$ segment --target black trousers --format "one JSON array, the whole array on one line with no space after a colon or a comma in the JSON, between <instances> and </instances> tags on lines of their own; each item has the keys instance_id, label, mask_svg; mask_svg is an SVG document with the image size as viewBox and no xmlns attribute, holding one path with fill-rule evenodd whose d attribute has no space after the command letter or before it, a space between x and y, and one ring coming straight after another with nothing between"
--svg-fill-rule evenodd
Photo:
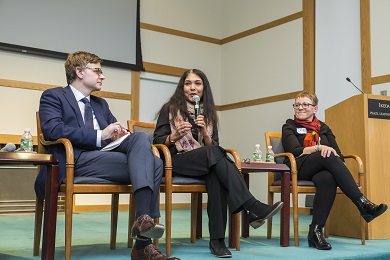
<instances>
[{"instance_id":1,"label":"black trousers","mask_svg":"<svg viewBox=\"0 0 390 260\"><path fill-rule=\"evenodd\" d=\"M205 146L189 152L178 154L172 157L173 174L178 175L196 177L200 177L205 179L206 183L208 198L207 210L209 218L209 230L211 239L220 239L225 237L227 218L227 205L231 213L236 213L242 210L242 205L254 196L249 191L244 181L243 177L235 165L233 161L228 158L225 150L219 146Z\"/></svg>"},{"instance_id":2,"label":"black trousers","mask_svg":"<svg viewBox=\"0 0 390 260\"><path fill-rule=\"evenodd\" d=\"M312 224L316 224L324 226L328 217L336 195L336 188L339 187L349 199L354 200L361 196L362 194L358 188L356 183L348 169L342 160L332 154L330 157L323 158L320 152L315 152L302 159L304 159L304 161L298 170L298 180L309 180L313 181L316 187L317 191L314 198L313 205L313 215Z\"/></svg>"}]
</instances>

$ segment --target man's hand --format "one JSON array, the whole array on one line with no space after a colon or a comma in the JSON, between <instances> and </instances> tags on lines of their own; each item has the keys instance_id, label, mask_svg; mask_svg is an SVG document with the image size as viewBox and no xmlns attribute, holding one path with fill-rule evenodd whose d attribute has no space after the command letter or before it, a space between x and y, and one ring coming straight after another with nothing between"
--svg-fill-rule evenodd
<instances>
[{"instance_id":1,"label":"man's hand","mask_svg":"<svg viewBox=\"0 0 390 260\"><path fill-rule=\"evenodd\" d=\"M120 122L116 122L107 126L102 132L101 139L103 140L110 139L115 140L127 134L127 130Z\"/></svg>"}]
</instances>

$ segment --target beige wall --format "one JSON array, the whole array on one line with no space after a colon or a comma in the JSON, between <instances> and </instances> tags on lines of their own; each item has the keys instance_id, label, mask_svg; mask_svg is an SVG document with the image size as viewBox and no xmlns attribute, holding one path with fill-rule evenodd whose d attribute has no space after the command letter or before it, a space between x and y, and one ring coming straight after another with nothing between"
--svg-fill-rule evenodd
<instances>
[{"instance_id":1,"label":"beige wall","mask_svg":"<svg viewBox=\"0 0 390 260\"><path fill-rule=\"evenodd\" d=\"M222 45L143 29L141 31L143 61L183 68L199 68L206 72L212 85L217 106L295 91L303 90L303 77L302 18ZM187 0L141 0L141 22L218 39L222 39L295 13L302 10L302 0L247 0L243 1L229 0L200 0L195 2ZM291 100L288 100L219 112L221 132L220 136L222 146L235 148L243 158L250 157L256 143L260 143L264 152L264 131L279 131L286 118L292 117ZM8 79L48 84L65 85L63 61L0 51L0 79ZM30 127L35 135L35 112L38 108L38 104L41 91L0 87L1 104L0 115L2 122L0 126L0 133L21 134L25 127ZM388 73L389 64L388 49L389 36L387 32L372 29L373 77ZM106 78L103 90L124 93L131 93L131 71L103 67ZM389 21L384 15L376 16L377 13L389 13L389 5L386 0L378 1L372 6L372 26L387 29ZM108 101L114 114L123 122L130 118L130 101L109 99ZM261 201L266 201L266 175L252 175L251 180L251 190ZM97 203L88 198L82 203ZM349 48L341 44L339 48ZM320 70L318 74L327 72ZM326 52L330 50L316 50Z\"/></svg>"},{"instance_id":2,"label":"beige wall","mask_svg":"<svg viewBox=\"0 0 390 260\"><path fill-rule=\"evenodd\" d=\"M144 63L148 62L184 68L199 68L207 74L212 85L216 104L220 105L278 94L302 89L302 18L290 23L222 45L141 29L141 38ZM195 4L191 1L168 0L164 1L141 0L141 22L220 39L281 18L301 10L301 0L289 1L289 5L282 1L249 1L244 4L236 1L199 1ZM283 120L289 116L289 101L220 112L221 142L223 146L236 148L243 158L250 157L255 143L261 143L264 151L264 131L278 131ZM0 58L8 66L0 71L0 78L64 86L66 84L63 66L63 61L0 51ZM38 107L41 91L6 88L0 88L0 94L7 99L6 107L16 108L12 117L5 109L0 111L1 118L7 118L7 124L1 124L0 133L20 134L26 126L32 128L32 133L36 135L34 114ZM131 75L129 71L105 67L103 62L103 67L106 78L102 90L124 93L130 93ZM122 123L130 117L130 101L108 100L113 112ZM266 174L251 177L252 184L256 184L253 193L262 200L266 200ZM88 204L103 203L96 196L78 196L77 204Z\"/></svg>"}]
</instances>

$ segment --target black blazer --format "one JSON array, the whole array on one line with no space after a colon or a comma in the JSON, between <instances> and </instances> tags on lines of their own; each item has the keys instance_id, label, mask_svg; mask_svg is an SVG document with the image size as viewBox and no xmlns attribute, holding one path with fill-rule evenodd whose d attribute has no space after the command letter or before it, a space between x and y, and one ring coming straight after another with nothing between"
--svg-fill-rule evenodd
<instances>
[{"instance_id":1,"label":"black blazer","mask_svg":"<svg viewBox=\"0 0 390 260\"><path fill-rule=\"evenodd\" d=\"M298 171L304 161L307 157L307 155L302 155L304 147L303 142L306 134L302 134L298 133L298 128L305 128L300 125L293 120L292 119L288 119L282 128L282 144L285 152L289 152L293 154L296 159L297 167ZM329 146L335 149L340 156L340 157L344 162L344 159L338 146L334 135L331 130L324 122L320 121L320 144L324 145ZM283 163L290 165L288 158L287 157Z\"/></svg>"}]
</instances>

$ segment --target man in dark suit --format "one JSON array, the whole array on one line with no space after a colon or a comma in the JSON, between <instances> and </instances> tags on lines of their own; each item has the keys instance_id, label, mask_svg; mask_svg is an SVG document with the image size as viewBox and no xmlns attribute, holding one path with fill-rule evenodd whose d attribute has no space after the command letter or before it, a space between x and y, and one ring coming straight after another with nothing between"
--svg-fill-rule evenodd
<instances>
[{"instance_id":1,"label":"man in dark suit","mask_svg":"<svg viewBox=\"0 0 390 260\"><path fill-rule=\"evenodd\" d=\"M65 63L65 67L68 86L64 88L59 87L44 91L41 97L39 111L42 131L46 140L55 140L59 138L66 138L71 141L74 149L75 177L93 177L98 180L120 183L132 183L136 202L136 220L132 228L132 236L137 239L131 254L131 259L178 259L176 258L168 258L158 251L152 243L150 238L160 238L164 231L164 226L153 222L152 218L160 217L158 195L163 169L162 161L152 154L150 139L143 133L133 133L129 135L127 129L119 123L111 112L107 103L104 99L91 95L92 91L101 91L102 83L105 78L101 68L102 59L94 54L83 52L77 52L69 55ZM54 154L60 161L60 182L65 178L65 151L62 145L51 147L49 152ZM36 179L35 188L38 197L43 198L46 173L44 167ZM107 151L100 150L111 142L123 137L123 141L118 146Z\"/></svg>"}]
</instances>

